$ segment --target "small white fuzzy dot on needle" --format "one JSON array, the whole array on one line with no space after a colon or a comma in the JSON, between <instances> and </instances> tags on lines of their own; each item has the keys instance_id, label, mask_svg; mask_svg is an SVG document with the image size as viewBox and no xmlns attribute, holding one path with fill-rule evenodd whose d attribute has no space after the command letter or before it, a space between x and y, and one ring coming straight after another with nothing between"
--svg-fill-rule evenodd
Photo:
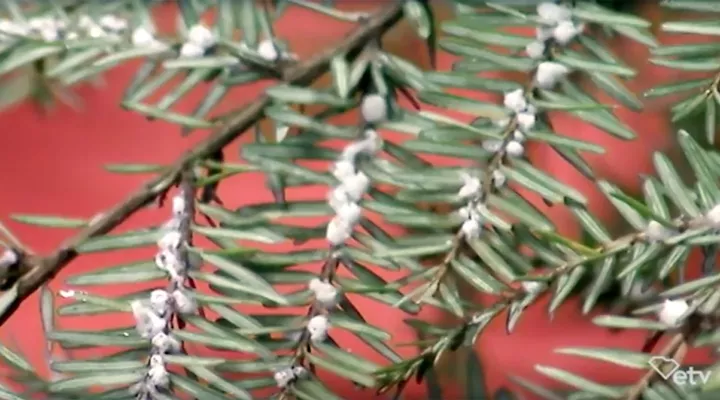
<instances>
[{"instance_id":1,"label":"small white fuzzy dot on needle","mask_svg":"<svg viewBox=\"0 0 720 400\"><path fill-rule=\"evenodd\" d=\"M152 310L156 312L159 316L163 316L169 309L169 302L171 297L169 293L162 289L156 289L151 292L150 297L150 303Z\"/></svg>"},{"instance_id":2,"label":"small white fuzzy dot on needle","mask_svg":"<svg viewBox=\"0 0 720 400\"><path fill-rule=\"evenodd\" d=\"M492 174L492 178L493 184L496 188L500 188L504 186L505 185L507 181L507 177L506 176L502 171L498 170L494 170Z\"/></svg>"},{"instance_id":3,"label":"small white fuzzy dot on needle","mask_svg":"<svg viewBox=\"0 0 720 400\"><path fill-rule=\"evenodd\" d=\"M162 332L160 332L152 338L151 343L152 347L160 354L173 353L178 353L181 349L181 344L178 340L171 336Z\"/></svg>"},{"instance_id":4,"label":"small white fuzzy dot on needle","mask_svg":"<svg viewBox=\"0 0 720 400\"><path fill-rule=\"evenodd\" d=\"M309 283L309 287L313 292L316 299L319 303L326 307L333 307L337 303L338 291L336 287L329 282L323 281L317 278L313 278Z\"/></svg>"},{"instance_id":5,"label":"small white fuzzy dot on needle","mask_svg":"<svg viewBox=\"0 0 720 400\"><path fill-rule=\"evenodd\" d=\"M388 108L387 101L383 96L376 94L372 94L363 97L360 108L363 119L369 123L378 123L383 121L387 118Z\"/></svg>"},{"instance_id":6,"label":"small white fuzzy dot on needle","mask_svg":"<svg viewBox=\"0 0 720 400\"><path fill-rule=\"evenodd\" d=\"M572 16L572 11L568 7L550 2L543 2L538 4L536 10L538 16L542 23L553 25L565 21L570 20Z\"/></svg>"},{"instance_id":7,"label":"small white fuzzy dot on needle","mask_svg":"<svg viewBox=\"0 0 720 400\"><path fill-rule=\"evenodd\" d=\"M648 240L652 242L661 241L666 239L673 235L675 232L656 221L653 220L648 223L645 233Z\"/></svg>"},{"instance_id":8,"label":"small white fuzzy dot on needle","mask_svg":"<svg viewBox=\"0 0 720 400\"><path fill-rule=\"evenodd\" d=\"M174 250L180 247L182 236L177 230L172 230L165 233L160 239L157 244L160 249L165 250Z\"/></svg>"},{"instance_id":9,"label":"small white fuzzy dot on needle","mask_svg":"<svg viewBox=\"0 0 720 400\"><path fill-rule=\"evenodd\" d=\"M99 25L108 30L114 32L118 33L123 31L123 30L127 29L128 25L127 20L123 19L111 14L109 14L101 17L99 21Z\"/></svg>"},{"instance_id":10,"label":"small white fuzzy dot on needle","mask_svg":"<svg viewBox=\"0 0 720 400\"><path fill-rule=\"evenodd\" d=\"M461 177L463 181L463 186L459 190L457 196L462 199L471 198L479 195L481 187L481 182L478 178L471 175L467 173L462 173Z\"/></svg>"},{"instance_id":11,"label":"small white fuzzy dot on needle","mask_svg":"<svg viewBox=\"0 0 720 400\"><path fill-rule=\"evenodd\" d=\"M295 379L295 375L291 368L286 368L275 372L273 377L275 381L278 388L282 389L286 387Z\"/></svg>"},{"instance_id":12,"label":"small white fuzzy dot on needle","mask_svg":"<svg viewBox=\"0 0 720 400\"><path fill-rule=\"evenodd\" d=\"M156 388L160 388L165 389L169 387L170 381L167 369L166 371L164 360L161 355L152 355L150 362L150 367L148 371L148 376L151 383L155 385Z\"/></svg>"},{"instance_id":13,"label":"small white fuzzy dot on needle","mask_svg":"<svg viewBox=\"0 0 720 400\"><path fill-rule=\"evenodd\" d=\"M545 50L545 46L544 42L540 41L533 41L526 46L525 50L527 55L532 59L539 59L543 57Z\"/></svg>"},{"instance_id":14,"label":"small white fuzzy dot on needle","mask_svg":"<svg viewBox=\"0 0 720 400\"><path fill-rule=\"evenodd\" d=\"M155 38L151 32L147 29L143 27L138 27L133 30L131 37L131 43L136 47L143 47L150 46L155 40Z\"/></svg>"},{"instance_id":15,"label":"small white fuzzy dot on needle","mask_svg":"<svg viewBox=\"0 0 720 400\"><path fill-rule=\"evenodd\" d=\"M562 21L553 29L553 37L557 43L562 45L566 45L582 32L584 25L576 25L571 21Z\"/></svg>"},{"instance_id":16,"label":"small white fuzzy dot on needle","mask_svg":"<svg viewBox=\"0 0 720 400\"><path fill-rule=\"evenodd\" d=\"M523 281L522 280L521 285L526 292L534 294L541 292L546 286L546 285L540 282L534 281Z\"/></svg>"},{"instance_id":17,"label":"small white fuzzy dot on needle","mask_svg":"<svg viewBox=\"0 0 720 400\"><path fill-rule=\"evenodd\" d=\"M503 141L499 140L490 139L482 142L482 146L484 150L491 152L495 152L499 151L502 147L502 142Z\"/></svg>"},{"instance_id":18,"label":"small white fuzzy dot on needle","mask_svg":"<svg viewBox=\"0 0 720 400\"><path fill-rule=\"evenodd\" d=\"M708 223L712 226L718 228L720 228L720 204L715 206L705 214L705 218Z\"/></svg>"},{"instance_id":19,"label":"small white fuzzy dot on needle","mask_svg":"<svg viewBox=\"0 0 720 400\"><path fill-rule=\"evenodd\" d=\"M310 333L310 338L313 343L318 343L322 342L327 338L328 330L330 326L327 316L323 315L316 315L308 321L307 328L309 335Z\"/></svg>"},{"instance_id":20,"label":"small white fuzzy dot on needle","mask_svg":"<svg viewBox=\"0 0 720 400\"><path fill-rule=\"evenodd\" d=\"M334 246L338 246L342 244L351 237L352 233L352 227L347 224L347 222L336 216L329 222L327 227L326 234L326 238L329 243Z\"/></svg>"},{"instance_id":21,"label":"small white fuzzy dot on needle","mask_svg":"<svg viewBox=\"0 0 720 400\"><path fill-rule=\"evenodd\" d=\"M183 44L180 50L180 57L187 58L195 58L202 57L205 52L205 48L202 47L192 42L188 42Z\"/></svg>"},{"instance_id":22,"label":"small white fuzzy dot on needle","mask_svg":"<svg viewBox=\"0 0 720 400\"><path fill-rule=\"evenodd\" d=\"M536 114L529 112L519 112L516 116L517 123L521 130L525 131L529 131L535 126L536 120Z\"/></svg>"},{"instance_id":23,"label":"small white fuzzy dot on needle","mask_svg":"<svg viewBox=\"0 0 720 400\"><path fill-rule=\"evenodd\" d=\"M205 50L213 46L216 42L215 36L211 30L206 26L202 24L196 24L190 28L187 35L188 43L191 43Z\"/></svg>"},{"instance_id":24,"label":"small white fuzzy dot on needle","mask_svg":"<svg viewBox=\"0 0 720 400\"><path fill-rule=\"evenodd\" d=\"M554 88L558 81L566 76L570 71L568 67L560 63L549 61L545 61L538 65L535 77L535 83L539 88L549 90Z\"/></svg>"},{"instance_id":25,"label":"small white fuzzy dot on needle","mask_svg":"<svg viewBox=\"0 0 720 400\"><path fill-rule=\"evenodd\" d=\"M461 231L464 237L468 239L476 239L479 237L482 230L482 226L480 225L479 221L473 218L469 218L463 223L461 227Z\"/></svg>"},{"instance_id":26,"label":"small white fuzzy dot on needle","mask_svg":"<svg viewBox=\"0 0 720 400\"><path fill-rule=\"evenodd\" d=\"M513 111L518 112L524 109L527 105L527 101L525 97L524 89L517 89L512 91L508 92L504 95L504 106L509 109Z\"/></svg>"},{"instance_id":27,"label":"small white fuzzy dot on needle","mask_svg":"<svg viewBox=\"0 0 720 400\"><path fill-rule=\"evenodd\" d=\"M180 314L187 315L194 314L198 311L198 306L195 298L184 290L176 289L172 294L173 299L177 310Z\"/></svg>"},{"instance_id":28,"label":"small white fuzzy dot on needle","mask_svg":"<svg viewBox=\"0 0 720 400\"><path fill-rule=\"evenodd\" d=\"M669 326L676 326L681 322L681 318L686 314L689 309L689 306L687 302L683 300L672 300L666 299L663 304L658 314L658 319L663 323Z\"/></svg>"},{"instance_id":29,"label":"small white fuzzy dot on needle","mask_svg":"<svg viewBox=\"0 0 720 400\"><path fill-rule=\"evenodd\" d=\"M513 140L509 141L511 142L508 142L505 149L507 154L512 157L521 157L524 153L524 146L520 143Z\"/></svg>"},{"instance_id":30,"label":"small white fuzzy dot on needle","mask_svg":"<svg viewBox=\"0 0 720 400\"><path fill-rule=\"evenodd\" d=\"M177 215L181 215L184 214L186 206L184 197L180 194L175 196L174 195L172 202L172 210L173 214Z\"/></svg>"},{"instance_id":31,"label":"small white fuzzy dot on needle","mask_svg":"<svg viewBox=\"0 0 720 400\"><path fill-rule=\"evenodd\" d=\"M267 61L273 62L278 60L280 56L278 51L275 45L271 40L267 39L260 42L258 46L257 51L261 58Z\"/></svg>"}]
</instances>

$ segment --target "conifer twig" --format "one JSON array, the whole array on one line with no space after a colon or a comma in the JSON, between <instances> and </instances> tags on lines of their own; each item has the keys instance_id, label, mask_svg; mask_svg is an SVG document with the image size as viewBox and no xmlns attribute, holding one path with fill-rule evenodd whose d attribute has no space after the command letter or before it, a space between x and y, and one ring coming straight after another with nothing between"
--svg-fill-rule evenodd
<instances>
[{"instance_id":1,"label":"conifer twig","mask_svg":"<svg viewBox=\"0 0 720 400\"><path fill-rule=\"evenodd\" d=\"M21 276L17 282L17 296L0 316L0 326L6 322L15 312L23 301L54 276L78 255L77 247L89 239L108 233L141 208L163 194L178 181L183 171L194 162L203 159L225 147L263 117L265 108L270 104L270 98L262 93L258 98L231 117L224 126L180 157L159 176L151 180L121 202L103 213L75 235L67 240L53 253L37 260L29 271ZM306 85L314 81L326 72L333 57L338 54L356 54L364 48L366 44L391 28L401 19L403 12L403 1L392 1L366 19L360 22L360 26L349 34L338 44L328 48L305 61L284 67L281 75L285 83L295 85Z\"/></svg>"}]
</instances>

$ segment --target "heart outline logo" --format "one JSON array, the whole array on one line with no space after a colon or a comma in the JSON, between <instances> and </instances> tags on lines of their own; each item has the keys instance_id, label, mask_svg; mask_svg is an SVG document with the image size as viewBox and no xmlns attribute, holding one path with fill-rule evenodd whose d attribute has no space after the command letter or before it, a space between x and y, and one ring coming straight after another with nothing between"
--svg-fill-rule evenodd
<instances>
[{"instance_id":1,"label":"heart outline logo","mask_svg":"<svg viewBox=\"0 0 720 400\"><path fill-rule=\"evenodd\" d=\"M680 368L680 364L672 358L668 358L663 356L653 356L648 362L652 369L656 372L665 380L666 380L676 371ZM667 365L671 365L673 367L668 370L664 370L663 367Z\"/></svg>"}]
</instances>

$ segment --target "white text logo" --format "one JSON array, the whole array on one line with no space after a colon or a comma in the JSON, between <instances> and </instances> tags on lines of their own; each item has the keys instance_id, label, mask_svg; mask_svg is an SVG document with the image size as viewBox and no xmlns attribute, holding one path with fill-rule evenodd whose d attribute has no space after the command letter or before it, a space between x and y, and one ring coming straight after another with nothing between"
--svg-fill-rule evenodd
<instances>
[{"instance_id":1,"label":"white text logo","mask_svg":"<svg viewBox=\"0 0 720 400\"><path fill-rule=\"evenodd\" d=\"M652 369L656 371L664 380L669 380L678 386L704 384L708 382L710 375L710 371L702 371L696 370L692 367L682 370L680 368L680 364L676 361L674 359L661 356L655 356L650 359L649 363Z\"/></svg>"}]
</instances>

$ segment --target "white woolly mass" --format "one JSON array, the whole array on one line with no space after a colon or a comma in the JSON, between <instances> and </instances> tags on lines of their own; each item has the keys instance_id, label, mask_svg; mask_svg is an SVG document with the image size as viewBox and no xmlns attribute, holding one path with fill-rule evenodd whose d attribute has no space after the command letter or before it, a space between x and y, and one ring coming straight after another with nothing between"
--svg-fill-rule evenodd
<instances>
[{"instance_id":1,"label":"white woolly mass","mask_svg":"<svg viewBox=\"0 0 720 400\"><path fill-rule=\"evenodd\" d=\"M348 177L341 182L341 186L347 194L349 199L352 201L359 201L367 191L369 187L370 181L368 176L361 171L359 171L354 175Z\"/></svg>"},{"instance_id":2,"label":"white woolly mass","mask_svg":"<svg viewBox=\"0 0 720 400\"><path fill-rule=\"evenodd\" d=\"M215 45L217 41L216 37L212 31L206 26L202 24L196 24L189 29L187 33L187 43L191 43L195 45L204 50L206 50Z\"/></svg>"},{"instance_id":3,"label":"white woolly mass","mask_svg":"<svg viewBox=\"0 0 720 400\"><path fill-rule=\"evenodd\" d=\"M309 283L308 287L312 291L317 302L324 306L327 309L334 307L337 303L338 299L338 291L336 287L329 282L320 280L319 278L313 278Z\"/></svg>"},{"instance_id":4,"label":"white woolly mass","mask_svg":"<svg viewBox=\"0 0 720 400\"><path fill-rule=\"evenodd\" d=\"M337 211L337 217L351 225L357 224L361 218L362 208L355 203L348 202L342 205Z\"/></svg>"},{"instance_id":5,"label":"white woolly mass","mask_svg":"<svg viewBox=\"0 0 720 400\"><path fill-rule=\"evenodd\" d=\"M286 367L275 372L274 375L274 379L278 388L282 389L286 387L290 384L299 379L305 378L308 374L306 369L303 366L297 365L296 366Z\"/></svg>"},{"instance_id":6,"label":"white woolly mass","mask_svg":"<svg viewBox=\"0 0 720 400\"><path fill-rule=\"evenodd\" d=\"M166 44L156 39L152 32L144 27L141 26L134 29L131 35L131 42L134 47L139 48L146 48L165 49L169 47Z\"/></svg>"},{"instance_id":7,"label":"white woolly mass","mask_svg":"<svg viewBox=\"0 0 720 400\"><path fill-rule=\"evenodd\" d=\"M545 61L538 65L534 81L537 87L548 90L553 89L560 79L564 78L570 71L568 67L560 63L549 61Z\"/></svg>"},{"instance_id":8,"label":"white woolly mass","mask_svg":"<svg viewBox=\"0 0 720 400\"><path fill-rule=\"evenodd\" d=\"M336 215L346 203L351 203L347 193L341 185L329 191L327 197L328 205L335 211Z\"/></svg>"},{"instance_id":9,"label":"white woolly mass","mask_svg":"<svg viewBox=\"0 0 720 400\"><path fill-rule=\"evenodd\" d=\"M133 30L131 37L131 43L136 47L145 47L151 45L155 40L154 35L147 29L143 27L138 27Z\"/></svg>"},{"instance_id":10,"label":"white woolly mass","mask_svg":"<svg viewBox=\"0 0 720 400\"><path fill-rule=\"evenodd\" d=\"M554 25L564 21L570 20L572 17L572 11L568 7L550 2L544 2L537 5L536 11L541 23L548 25Z\"/></svg>"},{"instance_id":11,"label":"white woolly mass","mask_svg":"<svg viewBox=\"0 0 720 400\"><path fill-rule=\"evenodd\" d=\"M479 237L482 231L483 221L482 217L477 213L477 207L483 206L479 202L481 198L482 190L482 180L467 173L463 172L460 176L463 182L463 185L457 194L459 198L467 200L466 205L457 210L458 215L464 220L459 230L459 234L466 239L474 239ZM494 180L495 176L494 174L489 178Z\"/></svg>"},{"instance_id":12,"label":"white woolly mass","mask_svg":"<svg viewBox=\"0 0 720 400\"><path fill-rule=\"evenodd\" d=\"M6 19L0 19L0 40L5 40L13 36L24 36L29 33L29 29L26 25L17 23L13 21Z\"/></svg>"},{"instance_id":13,"label":"white woolly mass","mask_svg":"<svg viewBox=\"0 0 720 400\"><path fill-rule=\"evenodd\" d=\"M524 146L520 143L516 141L512 140L507 143L505 150L507 154L512 157L521 157L524 153Z\"/></svg>"},{"instance_id":14,"label":"white woolly mass","mask_svg":"<svg viewBox=\"0 0 720 400\"><path fill-rule=\"evenodd\" d=\"M47 42L55 41L60 38L60 32L66 28L65 23L49 16L39 16L28 19L27 24L29 31L40 35L43 40Z\"/></svg>"},{"instance_id":15,"label":"white woolly mass","mask_svg":"<svg viewBox=\"0 0 720 400\"><path fill-rule=\"evenodd\" d=\"M657 221L651 220L648 224L645 231L646 237L648 241L653 242L662 241L672 236L677 232L664 226Z\"/></svg>"},{"instance_id":16,"label":"white woolly mass","mask_svg":"<svg viewBox=\"0 0 720 400\"><path fill-rule=\"evenodd\" d=\"M361 114L364 120L368 123L378 123L383 121L387 118L388 112L388 106L387 101L383 96L376 94L371 94L363 97L360 108Z\"/></svg>"},{"instance_id":17,"label":"white woolly mass","mask_svg":"<svg viewBox=\"0 0 720 400\"><path fill-rule=\"evenodd\" d=\"M262 41L258 44L257 51L261 58L267 61L274 62L276 61L281 57L276 46L272 40L267 39Z\"/></svg>"},{"instance_id":18,"label":"white woolly mass","mask_svg":"<svg viewBox=\"0 0 720 400\"><path fill-rule=\"evenodd\" d=\"M534 107L528 107L525 111L521 112L516 115L516 118L518 125L522 131L527 131L531 130L534 126L536 122L536 118L535 111Z\"/></svg>"},{"instance_id":19,"label":"white woolly mass","mask_svg":"<svg viewBox=\"0 0 720 400\"><path fill-rule=\"evenodd\" d=\"M206 50L202 47L196 44L191 42L187 42L182 45L179 53L180 57L187 58L198 58L204 55Z\"/></svg>"},{"instance_id":20,"label":"white woolly mass","mask_svg":"<svg viewBox=\"0 0 720 400\"><path fill-rule=\"evenodd\" d=\"M292 367L292 371L294 375L298 378L303 378L307 377L308 373L308 371L302 366L297 365L299 366L296 366Z\"/></svg>"},{"instance_id":21,"label":"white woolly mass","mask_svg":"<svg viewBox=\"0 0 720 400\"><path fill-rule=\"evenodd\" d=\"M186 212L186 206L183 193L172 198L172 219L164 225L165 232L157 243L159 250L155 257L157 267L168 272L171 280L170 289L157 289L152 291L148 299L131 301L131 309L136 322L136 329L142 338L150 339L152 357L145 378L131 387L131 392L142 399L151 399L156 397L159 389L168 389L169 379L162 355L182 352L181 342L170 334L170 321L175 314L192 314L198 311L197 302L191 291L183 286L186 280L185 273L192 266L201 263L196 256L191 259L194 254L187 254L187 259L182 258L181 247L189 245L178 230L184 218L191 218Z\"/></svg>"},{"instance_id":22,"label":"white woolly mass","mask_svg":"<svg viewBox=\"0 0 720 400\"><path fill-rule=\"evenodd\" d=\"M131 302L131 309L136 322L136 329L139 335L144 338L149 339L162 332L166 329L167 322L155 313L152 309L147 306L140 299L135 301Z\"/></svg>"},{"instance_id":23,"label":"white woolly mass","mask_svg":"<svg viewBox=\"0 0 720 400\"><path fill-rule=\"evenodd\" d=\"M365 138L361 140L348 144L343 150L340 157L341 160L354 160L356 156L362 153L372 155L379 151L382 145L382 140L376 131L372 129L365 129L364 134Z\"/></svg>"},{"instance_id":24,"label":"white woolly mass","mask_svg":"<svg viewBox=\"0 0 720 400\"><path fill-rule=\"evenodd\" d=\"M536 116L537 110L535 106L529 103L523 89L516 89L505 94L504 99L504 106L511 111L515 115L515 119L521 131L527 131L533 128L536 122ZM486 149L494 152L499 151L500 147L499 141L486 141L487 145ZM500 121L496 123L500 126L505 127L509 123L509 119L508 122Z\"/></svg>"},{"instance_id":25,"label":"white woolly mass","mask_svg":"<svg viewBox=\"0 0 720 400\"><path fill-rule=\"evenodd\" d=\"M186 206L184 197L181 195L177 195L173 197L172 202L172 211L174 215L178 216L182 216L185 212L185 210Z\"/></svg>"},{"instance_id":26,"label":"white woolly mass","mask_svg":"<svg viewBox=\"0 0 720 400\"><path fill-rule=\"evenodd\" d=\"M492 174L492 180L493 184L496 188L500 188L504 186L505 185L507 181L507 177L506 176L502 171L498 170L494 170Z\"/></svg>"},{"instance_id":27,"label":"white woolly mass","mask_svg":"<svg viewBox=\"0 0 720 400\"><path fill-rule=\"evenodd\" d=\"M78 39L81 36L76 31L68 31L68 26L65 20L49 15L42 15L29 18L26 22L19 23L5 19L0 19L0 40L5 40L8 35L13 36L25 36L32 34L39 36L43 41L50 42L61 40L61 39L70 40ZM78 20L77 24L72 27L81 29L84 35L91 38L101 38L111 36L117 38L119 34L125 31L128 26L127 20L114 15L106 15L101 17L99 22L95 22L89 15L82 15Z\"/></svg>"},{"instance_id":28,"label":"white woolly mass","mask_svg":"<svg viewBox=\"0 0 720 400\"><path fill-rule=\"evenodd\" d=\"M150 367L147 374L150 382L157 388L168 389L170 382L168 372L165 367L165 363L161 355L153 355L150 360Z\"/></svg>"},{"instance_id":29,"label":"white woolly mass","mask_svg":"<svg viewBox=\"0 0 720 400\"><path fill-rule=\"evenodd\" d=\"M183 272L182 264L173 251L167 250L161 250L156 254L155 258L155 262L156 266L160 269L168 272L171 277L174 277L178 275Z\"/></svg>"},{"instance_id":30,"label":"white woolly mass","mask_svg":"<svg viewBox=\"0 0 720 400\"><path fill-rule=\"evenodd\" d=\"M502 148L502 140L498 140L490 139L492 140L487 140L482 142L482 146L486 151L495 153L496 152L500 151Z\"/></svg>"},{"instance_id":31,"label":"white woolly mass","mask_svg":"<svg viewBox=\"0 0 720 400\"><path fill-rule=\"evenodd\" d=\"M557 26L553 30L553 37L556 42L561 45L566 45L582 32L584 29L584 24L575 24L569 20L559 22Z\"/></svg>"},{"instance_id":32,"label":"white woolly mass","mask_svg":"<svg viewBox=\"0 0 720 400\"><path fill-rule=\"evenodd\" d=\"M537 6L537 14L540 24L536 29L536 40L528 44L525 49L527 56L534 60L542 59L545 53L548 40L552 39L556 43L563 46L567 45L584 30L584 24L575 24L572 19L572 11L568 7L550 2L543 2Z\"/></svg>"},{"instance_id":33,"label":"white woolly mass","mask_svg":"<svg viewBox=\"0 0 720 400\"><path fill-rule=\"evenodd\" d=\"M347 159L341 159L332 165L331 172L334 177L340 181L347 179L355 175L355 167L353 162Z\"/></svg>"},{"instance_id":34,"label":"white woolly mass","mask_svg":"<svg viewBox=\"0 0 720 400\"><path fill-rule=\"evenodd\" d=\"M534 41L525 46L525 50L528 57L532 59L541 59L544 55L545 49L545 45L543 41Z\"/></svg>"},{"instance_id":35,"label":"white woolly mass","mask_svg":"<svg viewBox=\"0 0 720 400\"><path fill-rule=\"evenodd\" d=\"M368 128L364 133L365 138L348 144L343 150L338 159L331 168L331 174L340 181L338 186L330 190L327 198L328 204L336 213L335 217L329 222L326 232L326 238L332 246L339 246L351 237L353 229L360 219L362 210L357 204L367 192L370 187L370 178L363 172L356 169L356 157L362 153L372 155L380 149L378 133Z\"/></svg>"},{"instance_id":36,"label":"white woolly mass","mask_svg":"<svg viewBox=\"0 0 720 400\"><path fill-rule=\"evenodd\" d=\"M181 343L177 339L170 335L161 332L156 335L152 338L151 343L154 351L159 354L170 354L177 353L181 351Z\"/></svg>"},{"instance_id":37,"label":"white woolly mass","mask_svg":"<svg viewBox=\"0 0 720 400\"><path fill-rule=\"evenodd\" d=\"M164 316L168 312L170 307L169 303L171 298L170 294L166 291L162 289L156 289L151 292L150 297L150 306L153 311L159 316Z\"/></svg>"},{"instance_id":38,"label":"white woolly mass","mask_svg":"<svg viewBox=\"0 0 720 400\"><path fill-rule=\"evenodd\" d=\"M461 227L461 231L463 236L467 239L475 239L479 237L482 230L482 226L480 221L471 213L470 219L465 220Z\"/></svg>"},{"instance_id":39,"label":"white woolly mass","mask_svg":"<svg viewBox=\"0 0 720 400\"><path fill-rule=\"evenodd\" d=\"M508 155L512 157L521 157L524 153L524 147L520 140L518 141L514 139L507 142L504 147L502 146L503 142L498 140L490 140L483 142L483 148L488 151L495 152L504 151Z\"/></svg>"},{"instance_id":40,"label":"white woolly mass","mask_svg":"<svg viewBox=\"0 0 720 400\"><path fill-rule=\"evenodd\" d=\"M310 336L310 340L314 343L320 343L326 340L328 332L330 325L328 318L324 315L317 315L310 319L307 325L307 330Z\"/></svg>"},{"instance_id":41,"label":"white woolly mass","mask_svg":"<svg viewBox=\"0 0 720 400\"><path fill-rule=\"evenodd\" d=\"M195 297L190 293L185 290L181 289L176 289L172 294L173 301L174 301L176 310L181 314L188 315L196 313L198 309L198 306Z\"/></svg>"},{"instance_id":42,"label":"white woolly mass","mask_svg":"<svg viewBox=\"0 0 720 400\"><path fill-rule=\"evenodd\" d=\"M372 155L378 152L382 147L382 140L380 136L376 130L372 129L366 129L364 132L365 139L358 142L362 144L360 152Z\"/></svg>"},{"instance_id":43,"label":"white woolly mass","mask_svg":"<svg viewBox=\"0 0 720 400\"><path fill-rule=\"evenodd\" d=\"M463 185L458 192L457 196L462 199L469 199L477 197L480 195L481 186L481 182L479 178L470 175L470 174L464 172L460 174L463 182Z\"/></svg>"},{"instance_id":44,"label":"white woolly mass","mask_svg":"<svg viewBox=\"0 0 720 400\"><path fill-rule=\"evenodd\" d=\"M546 285L541 282L535 281L522 281L521 284L522 288L527 292L532 294L536 294L542 291L546 288Z\"/></svg>"},{"instance_id":45,"label":"white woolly mass","mask_svg":"<svg viewBox=\"0 0 720 400\"><path fill-rule=\"evenodd\" d=\"M525 135L522 131L518 130L515 130L513 133L513 140L514 140L520 143L524 143L525 139L526 141L526 137Z\"/></svg>"},{"instance_id":46,"label":"white woolly mass","mask_svg":"<svg viewBox=\"0 0 720 400\"><path fill-rule=\"evenodd\" d=\"M292 369L288 367L281 370L275 372L273 377L275 381L278 388L283 389L289 385L289 384L295 380L295 375Z\"/></svg>"},{"instance_id":47,"label":"white woolly mass","mask_svg":"<svg viewBox=\"0 0 720 400\"><path fill-rule=\"evenodd\" d=\"M120 33L124 31L128 28L128 22L124 19L111 14L109 14L101 17L98 21L100 26L106 30L115 33Z\"/></svg>"},{"instance_id":48,"label":"white woolly mass","mask_svg":"<svg viewBox=\"0 0 720 400\"><path fill-rule=\"evenodd\" d=\"M712 227L719 228L720 228L720 204L719 204L715 206L705 214L705 218L708 224L709 223Z\"/></svg>"},{"instance_id":49,"label":"white woolly mass","mask_svg":"<svg viewBox=\"0 0 720 400\"><path fill-rule=\"evenodd\" d=\"M504 106L509 109L515 112L520 112L526 108L528 104L526 99L524 90L521 88L505 93L504 98Z\"/></svg>"},{"instance_id":50,"label":"white woolly mass","mask_svg":"<svg viewBox=\"0 0 720 400\"><path fill-rule=\"evenodd\" d=\"M180 246L182 237L180 233L176 230L166 231L157 243L157 246L162 250L168 250L172 251L177 250Z\"/></svg>"},{"instance_id":51,"label":"white woolly mass","mask_svg":"<svg viewBox=\"0 0 720 400\"><path fill-rule=\"evenodd\" d=\"M106 37L108 36L108 32L105 31L101 26L97 25L94 25L87 30L87 35L91 38L97 39L101 38Z\"/></svg>"},{"instance_id":52,"label":"white woolly mass","mask_svg":"<svg viewBox=\"0 0 720 400\"><path fill-rule=\"evenodd\" d=\"M328 224L326 232L326 238L329 243L333 246L338 246L344 243L351 237L352 233L353 225L349 224L348 221L342 220L339 216L335 216Z\"/></svg>"},{"instance_id":53,"label":"white woolly mass","mask_svg":"<svg viewBox=\"0 0 720 400\"><path fill-rule=\"evenodd\" d=\"M672 300L666 299L663 304L661 308L658 312L658 317L659 321L669 326L677 326L681 322L681 318L685 316L686 312L689 310L689 306L687 302L683 300Z\"/></svg>"}]
</instances>

